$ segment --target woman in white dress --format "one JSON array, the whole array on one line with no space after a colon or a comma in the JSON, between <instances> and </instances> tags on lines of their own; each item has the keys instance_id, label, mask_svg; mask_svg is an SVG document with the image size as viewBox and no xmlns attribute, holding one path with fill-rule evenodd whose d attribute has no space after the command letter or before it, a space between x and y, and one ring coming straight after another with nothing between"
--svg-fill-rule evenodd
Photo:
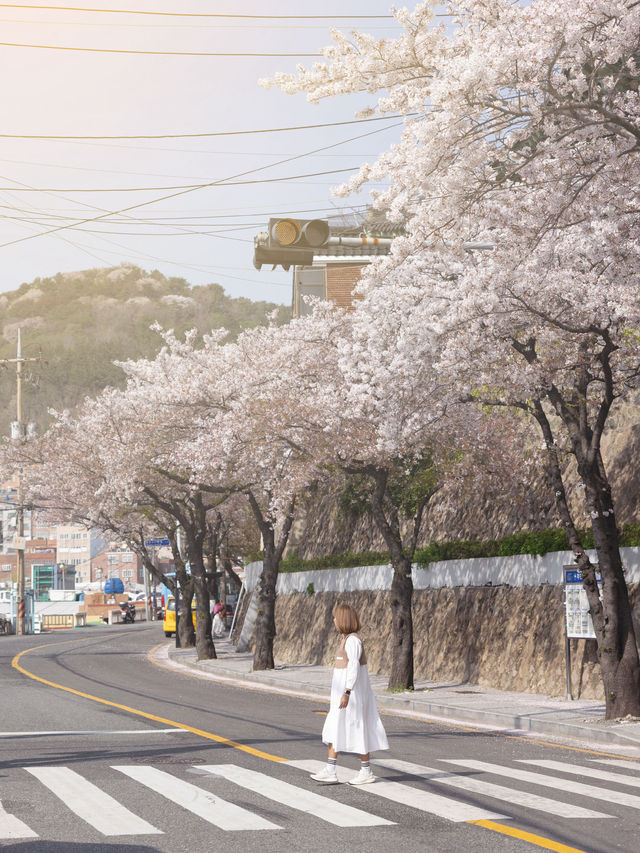
<instances>
[{"instance_id":1,"label":"woman in white dress","mask_svg":"<svg viewBox=\"0 0 640 853\"><path fill-rule=\"evenodd\" d=\"M338 752L351 752L359 754L361 763L360 772L348 783L354 785L368 784L375 780L370 767L370 752L388 749L388 741L378 714L374 695L370 684L365 655L361 639L357 634L361 624L355 609L349 605L339 604L333 610L334 624L341 637L336 657L331 690L330 709L323 728L322 739L328 746L327 766L310 777L316 781L334 783L338 781L336 770Z\"/></svg>"}]
</instances>

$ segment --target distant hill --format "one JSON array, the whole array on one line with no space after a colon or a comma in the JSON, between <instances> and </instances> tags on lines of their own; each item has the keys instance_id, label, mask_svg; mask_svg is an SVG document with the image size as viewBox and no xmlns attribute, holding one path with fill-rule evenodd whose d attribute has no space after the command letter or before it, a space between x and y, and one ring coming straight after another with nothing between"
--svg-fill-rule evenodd
<instances>
[{"instance_id":1,"label":"distant hill","mask_svg":"<svg viewBox=\"0 0 640 853\"><path fill-rule=\"evenodd\" d=\"M289 309L269 302L227 297L220 285L191 286L182 278L167 278L158 271L147 272L136 266L125 264L117 267L65 273L23 284L18 290L0 295L0 358L15 358L18 329L22 329L22 355L32 357L42 352L42 362L26 363L23 398L24 420L35 420L42 429L48 421L47 409L73 408L87 395L94 396L107 386L121 386L125 375L112 362L129 358L152 357L160 347L160 337L149 328L155 322L179 334L194 327L202 333L224 326L235 337L242 329L266 323L268 313L277 310L283 322L289 318ZM8 434L10 421L16 418L16 382L14 365L6 365L0 372L0 434Z\"/></svg>"}]
</instances>

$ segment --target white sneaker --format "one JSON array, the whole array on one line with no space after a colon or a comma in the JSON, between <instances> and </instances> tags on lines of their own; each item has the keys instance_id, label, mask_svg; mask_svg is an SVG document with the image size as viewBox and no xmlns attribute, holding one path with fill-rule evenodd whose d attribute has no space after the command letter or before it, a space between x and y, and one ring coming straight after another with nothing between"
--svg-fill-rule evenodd
<instances>
[{"instance_id":1,"label":"white sneaker","mask_svg":"<svg viewBox=\"0 0 640 853\"><path fill-rule=\"evenodd\" d=\"M353 785L362 785L374 782L376 778L370 769L361 769L357 775L352 780L348 780L348 784Z\"/></svg>"},{"instance_id":2,"label":"white sneaker","mask_svg":"<svg viewBox=\"0 0 640 853\"><path fill-rule=\"evenodd\" d=\"M326 766L323 769L316 773L311 775L310 778L315 781L326 783L336 783L339 781L335 770L330 770Z\"/></svg>"}]
</instances>

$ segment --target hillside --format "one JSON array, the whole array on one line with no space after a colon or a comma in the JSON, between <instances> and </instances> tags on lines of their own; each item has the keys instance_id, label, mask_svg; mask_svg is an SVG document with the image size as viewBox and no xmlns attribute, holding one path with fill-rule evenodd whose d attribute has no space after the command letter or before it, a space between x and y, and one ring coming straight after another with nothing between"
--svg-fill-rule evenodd
<instances>
[{"instance_id":1,"label":"hillside","mask_svg":"<svg viewBox=\"0 0 640 853\"><path fill-rule=\"evenodd\" d=\"M112 363L116 360L153 356L160 346L160 338L149 327L156 322L179 333L195 327L202 333L224 326L234 337L242 329L264 323L270 311L279 310L283 321L289 317L288 309L271 303L227 296L220 285L191 286L183 278L168 278L156 271L148 273L132 264L115 267L65 273L23 284L18 290L0 295L0 358L15 358L18 329L22 330L22 348L24 357L35 357L42 353L42 361L25 364L24 420L34 420L42 427L48 422L47 409L72 408L87 395L95 395L108 385L122 385L123 372ZM0 412L0 434L8 434L10 420L15 418L16 382L14 365L5 365L0 374L0 398L4 404Z\"/></svg>"}]
</instances>

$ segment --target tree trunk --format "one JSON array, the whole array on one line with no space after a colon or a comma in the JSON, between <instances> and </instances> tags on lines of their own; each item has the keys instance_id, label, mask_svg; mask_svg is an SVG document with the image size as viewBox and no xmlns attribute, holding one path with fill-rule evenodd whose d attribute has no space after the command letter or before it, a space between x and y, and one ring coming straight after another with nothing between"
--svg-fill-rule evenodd
<instances>
[{"instance_id":1,"label":"tree trunk","mask_svg":"<svg viewBox=\"0 0 640 853\"><path fill-rule=\"evenodd\" d=\"M196 494L193 499L194 508L191 524L187 524L185 518L183 525L186 537L191 573L196 600L196 615L195 640L197 660L215 659L217 657L211 634L211 622L209 592L206 573L204 554L204 545L206 534L206 510L203 505L200 495ZM189 610L190 616L193 611Z\"/></svg>"},{"instance_id":2,"label":"tree trunk","mask_svg":"<svg viewBox=\"0 0 640 853\"><path fill-rule=\"evenodd\" d=\"M392 652L391 668L388 688L410 690L414 688L412 600L413 591L412 570L412 559L422 514L421 508L414 525L414 535L408 556L403 547L398 514L390 499L385 510L385 498L387 498L388 472L383 469L377 469L374 474L375 485L372 495L372 512L378 528L382 534L389 549L391 565L394 571L390 596L393 635L391 648Z\"/></svg>"},{"instance_id":3,"label":"tree trunk","mask_svg":"<svg viewBox=\"0 0 640 853\"><path fill-rule=\"evenodd\" d=\"M264 549L263 568L256 591L259 603L257 612L253 666L254 671L273 669L274 665L273 647L276 634L275 619L276 584L278 573L279 563L274 545L274 533L271 528L267 534L263 534Z\"/></svg>"},{"instance_id":4,"label":"tree trunk","mask_svg":"<svg viewBox=\"0 0 640 853\"><path fill-rule=\"evenodd\" d=\"M209 591L204 573L199 573L195 572L194 582L196 598L196 644L197 660L217 659L217 655L211 635L211 620Z\"/></svg>"},{"instance_id":5,"label":"tree trunk","mask_svg":"<svg viewBox=\"0 0 640 853\"><path fill-rule=\"evenodd\" d=\"M582 545L568 505L563 478L551 425L542 407L542 402L537 400L532 413L541 427L549 453L548 461L549 475L554 490L561 523L566 532L574 554L575 561L581 573L597 642L597 653L600 664L605 696L605 719L614 719L628 716L640 716L640 662L629 597L620 554L619 539L610 484L599 449L599 443L594 446L594 435L583 418L581 423L571 419L569 412L559 403L555 406L571 436L573 453L585 491L586 508L590 517L598 563L594 566ZM602 595L599 590L596 578L596 567L600 572L602 579Z\"/></svg>"},{"instance_id":6,"label":"tree trunk","mask_svg":"<svg viewBox=\"0 0 640 853\"><path fill-rule=\"evenodd\" d=\"M195 634L191 612L191 604L193 597L193 584L191 583L186 587L181 583L181 592L179 604L180 616L176 608L176 618L178 621L178 632L181 648L195 647ZM176 601L177 606L179 601Z\"/></svg>"},{"instance_id":7,"label":"tree trunk","mask_svg":"<svg viewBox=\"0 0 640 853\"><path fill-rule=\"evenodd\" d=\"M398 561L399 565L394 563L394 571L390 595L390 602L392 614L392 660L391 671L388 684L388 689L414 689L414 669L413 652L414 646L412 612L412 604L413 586L411 561L404 557Z\"/></svg>"},{"instance_id":8,"label":"tree trunk","mask_svg":"<svg viewBox=\"0 0 640 853\"><path fill-rule=\"evenodd\" d=\"M263 568L256 592L259 603L256 624L253 669L256 671L274 668L274 660L273 647L276 634L275 616L276 586L280 562L286 546L293 521L295 506L295 497L291 498L276 542L275 521L263 512L252 491L246 491L249 502L263 539Z\"/></svg>"},{"instance_id":9,"label":"tree trunk","mask_svg":"<svg viewBox=\"0 0 640 853\"><path fill-rule=\"evenodd\" d=\"M602 593L600 597L595 579L587 577L584 582L598 644L598 651L605 693L606 707L606 719L615 719L630 715L640 717L640 661L632 617L632 612L619 549L619 537L613 507L610 487L600 460L590 470L578 465L585 487L585 495L590 516L602 582Z\"/></svg>"}]
</instances>

